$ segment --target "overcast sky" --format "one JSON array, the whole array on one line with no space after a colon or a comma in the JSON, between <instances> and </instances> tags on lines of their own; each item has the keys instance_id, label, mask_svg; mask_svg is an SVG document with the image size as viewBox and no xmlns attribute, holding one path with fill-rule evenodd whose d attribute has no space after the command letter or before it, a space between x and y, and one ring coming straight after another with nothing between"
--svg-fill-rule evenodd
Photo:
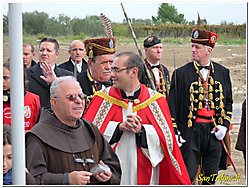
<instances>
[{"instance_id":1,"label":"overcast sky","mask_svg":"<svg viewBox=\"0 0 249 188\"><path fill-rule=\"evenodd\" d=\"M95 15L99 16L101 12L106 15L112 22L122 22L124 18L124 14L120 5L120 1L95 1L97 0L90 1L88 0L83 2L71 1L64 1L60 0L59 2L53 1L39 1L35 3L31 1L21 1L22 5L22 12L31 12L35 11L48 13L49 17L58 17L60 13L73 18L85 18L86 16ZM209 24L219 24L225 21L229 23L240 24L247 22L247 1L204 1L206 2L200 1L167 1L170 4L174 5L178 12L184 14L186 20L188 21L197 20L197 13L198 11L202 19L206 19ZM122 1L129 18L144 19L151 19L152 16L157 16L157 12L159 7L161 3L166 1ZM4 0L3 7L3 14L7 16L8 9L8 5L9 1Z\"/></svg>"}]
</instances>

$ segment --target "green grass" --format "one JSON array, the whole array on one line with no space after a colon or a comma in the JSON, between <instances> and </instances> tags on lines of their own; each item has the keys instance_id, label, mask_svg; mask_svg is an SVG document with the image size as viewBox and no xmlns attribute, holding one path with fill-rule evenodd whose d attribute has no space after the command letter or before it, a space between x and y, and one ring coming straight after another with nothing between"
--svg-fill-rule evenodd
<instances>
[{"instance_id":1,"label":"green grass","mask_svg":"<svg viewBox=\"0 0 249 188\"><path fill-rule=\"evenodd\" d=\"M218 42L219 44L228 45L246 45L246 39L236 38L234 38L221 36L218 38Z\"/></svg>"}]
</instances>

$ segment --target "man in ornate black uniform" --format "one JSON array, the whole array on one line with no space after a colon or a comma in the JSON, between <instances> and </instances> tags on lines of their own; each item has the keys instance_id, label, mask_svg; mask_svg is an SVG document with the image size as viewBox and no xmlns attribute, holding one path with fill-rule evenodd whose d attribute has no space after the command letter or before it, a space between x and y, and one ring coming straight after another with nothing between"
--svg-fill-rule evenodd
<instances>
[{"instance_id":1,"label":"man in ornate black uniform","mask_svg":"<svg viewBox=\"0 0 249 188\"><path fill-rule=\"evenodd\" d=\"M173 123L175 130L186 166L190 175L191 181L194 181L199 164L201 167L201 173L198 178L199 179L205 178L208 181L203 181L202 184L214 184L219 169L226 169L225 161L226 157L220 140L222 140L228 132L232 113L232 106L233 102L232 97L232 90L229 70L223 66L210 60L209 57L212 52L219 35L206 30L194 29L192 33L192 57L193 61L179 68L173 72L169 96L169 104Z\"/></svg>"},{"instance_id":2,"label":"man in ornate black uniform","mask_svg":"<svg viewBox=\"0 0 249 188\"><path fill-rule=\"evenodd\" d=\"M170 82L169 72L165 65L164 65L159 62L162 58L163 46L160 39L156 36L151 36L145 39L143 44L145 52L146 57L145 60L145 64L144 66L147 66L149 72L155 85L158 92L166 96L168 96L168 89ZM143 83L147 86L151 88L152 88L150 81L149 83L148 75L144 67L144 72L141 81L141 83Z\"/></svg>"},{"instance_id":3,"label":"man in ornate black uniform","mask_svg":"<svg viewBox=\"0 0 249 188\"><path fill-rule=\"evenodd\" d=\"M91 39L85 39L84 43L86 50L86 54L88 57L88 69L78 74L77 79L79 82L84 94L88 95L87 102L88 104L92 97L95 92L100 90L111 85L112 85L112 83L110 79L111 75L111 66L114 58L114 54L116 50L116 38L95 38Z\"/></svg>"}]
</instances>

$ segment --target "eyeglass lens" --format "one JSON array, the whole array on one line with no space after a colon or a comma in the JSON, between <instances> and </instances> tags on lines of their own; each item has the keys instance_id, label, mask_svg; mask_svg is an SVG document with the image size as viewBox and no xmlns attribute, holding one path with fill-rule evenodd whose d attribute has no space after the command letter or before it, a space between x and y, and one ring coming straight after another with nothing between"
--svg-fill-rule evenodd
<instances>
[{"instance_id":1,"label":"eyeglass lens","mask_svg":"<svg viewBox=\"0 0 249 188\"><path fill-rule=\"evenodd\" d=\"M133 68L134 67L127 67L119 69L118 67L111 67L111 71L115 73L121 72L121 71Z\"/></svg>"},{"instance_id":2,"label":"eyeglass lens","mask_svg":"<svg viewBox=\"0 0 249 188\"><path fill-rule=\"evenodd\" d=\"M75 101L77 97L78 96L82 101L85 97L85 94L81 93L77 94L71 94L66 96L66 98L67 98L71 101Z\"/></svg>"}]
</instances>

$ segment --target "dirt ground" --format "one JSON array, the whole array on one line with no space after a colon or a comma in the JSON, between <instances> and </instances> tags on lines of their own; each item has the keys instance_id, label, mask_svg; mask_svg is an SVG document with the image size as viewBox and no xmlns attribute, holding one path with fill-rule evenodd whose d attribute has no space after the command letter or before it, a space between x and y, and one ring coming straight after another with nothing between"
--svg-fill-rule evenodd
<instances>
[{"instance_id":1,"label":"dirt ground","mask_svg":"<svg viewBox=\"0 0 249 188\"><path fill-rule=\"evenodd\" d=\"M216 45L212 54L211 59L218 63L219 63L230 69L230 74L232 81L233 93L234 103L242 103L246 96L246 67L247 69L246 60L246 46L237 45L225 46L220 45ZM190 44L188 45L169 44L164 44L164 53L161 62L166 65L169 70L171 76L174 69L174 61L175 63L175 68L179 67L183 65L191 60L191 48ZM57 64L67 61L69 56L67 50L69 44L60 44L60 55L58 61L57 59ZM129 44L117 43L117 53L127 51L132 51L137 53L137 49L133 43ZM6 62L8 58L8 48L7 44L4 44L3 60ZM35 57L35 60L38 61L38 53ZM35 46L36 52L37 53L38 46ZM142 46L140 46L142 51Z\"/></svg>"},{"instance_id":2,"label":"dirt ground","mask_svg":"<svg viewBox=\"0 0 249 188\"><path fill-rule=\"evenodd\" d=\"M219 63L230 69L230 74L232 81L232 85L234 104L234 115L232 119L233 128L230 132L231 139L232 143L232 150L231 154L237 169L239 176L236 176L231 165L228 169L229 170L221 171L220 170L221 180L216 183L218 185L247 185L247 180L245 176L244 162L242 152L235 150L235 142L236 144L239 129L239 125L241 113L241 104L246 97L246 74L247 70L246 57L246 46L233 45L229 46L216 45L212 54L211 59L218 63ZM163 57L161 62L167 66L169 70L171 76L174 69L174 61L176 68L183 65L191 60L191 48L190 44L188 45L168 44L164 44L164 52ZM61 44L61 50L59 58L56 64L60 64L68 59L68 55L67 50L68 44ZM134 44L126 44L118 43L117 52L129 51L138 52ZM4 44L4 48L3 59L6 63L8 56L8 47ZM35 60L38 61L38 55L36 55ZM38 46L35 46L37 52Z\"/></svg>"},{"instance_id":3,"label":"dirt ground","mask_svg":"<svg viewBox=\"0 0 249 188\"><path fill-rule=\"evenodd\" d=\"M230 69L230 74L232 81L233 95L234 103L242 103L246 96L246 67L247 69L246 60L246 47L244 44L243 46L239 45L228 46L216 45L211 57L211 59L218 63L219 63ZM169 70L171 76L174 69L174 61L175 63L175 68L179 67L183 65L191 60L191 49L190 45L164 44L164 53L161 62L166 65ZM60 44L61 46L60 55L57 61L57 65L68 60L68 51L67 53L68 44ZM125 51L129 51L138 52L134 44L126 44L118 43L117 53ZM8 47L5 43L4 46L3 59L5 63L8 58ZM38 61L38 54L35 56L35 60ZM38 53L37 48L39 47L35 45L36 52Z\"/></svg>"}]
</instances>

